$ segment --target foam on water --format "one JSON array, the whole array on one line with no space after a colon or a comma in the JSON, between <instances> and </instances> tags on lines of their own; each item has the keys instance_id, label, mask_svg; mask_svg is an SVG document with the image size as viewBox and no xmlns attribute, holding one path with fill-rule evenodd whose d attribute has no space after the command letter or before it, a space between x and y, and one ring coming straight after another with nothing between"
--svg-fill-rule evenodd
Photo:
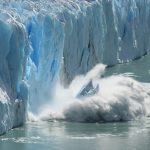
<instances>
[{"instance_id":1,"label":"foam on water","mask_svg":"<svg viewBox=\"0 0 150 150\"><path fill-rule=\"evenodd\" d=\"M133 79L133 75L129 73L129 74L114 75L106 78L101 77L105 69L104 65L100 64L95 67L84 76L77 76L72 82L68 89L65 89L58 84L57 90L55 94L54 99L46 108L45 105L38 116L37 115L38 120L61 119L72 121L83 122L100 122L121 121L126 121L141 118L139 117L149 116L150 112L149 113L150 103L150 85L143 83L137 81ZM100 89L98 93L92 96L81 98L83 99L77 99L76 96L79 91L83 85L91 79L93 79L93 83L95 84L99 83Z\"/></svg>"}]
</instances>

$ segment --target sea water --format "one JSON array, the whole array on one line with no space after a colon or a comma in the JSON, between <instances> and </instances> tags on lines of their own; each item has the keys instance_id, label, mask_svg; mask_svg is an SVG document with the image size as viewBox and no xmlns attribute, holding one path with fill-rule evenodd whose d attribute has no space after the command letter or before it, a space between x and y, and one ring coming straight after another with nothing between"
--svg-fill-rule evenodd
<instances>
[{"instance_id":1,"label":"sea water","mask_svg":"<svg viewBox=\"0 0 150 150\"><path fill-rule=\"evenodd\" d=\"M0 137L0 149L3 150L149 150L150 144L150 119L142 119L142 120L126 122L110 123L100 123L102 124L94 123L82 123L62 122L58 121L52 122L28 123L24 126L16 129L14 129L7 133L7 134Z\"/></svg>"}]
</instances>

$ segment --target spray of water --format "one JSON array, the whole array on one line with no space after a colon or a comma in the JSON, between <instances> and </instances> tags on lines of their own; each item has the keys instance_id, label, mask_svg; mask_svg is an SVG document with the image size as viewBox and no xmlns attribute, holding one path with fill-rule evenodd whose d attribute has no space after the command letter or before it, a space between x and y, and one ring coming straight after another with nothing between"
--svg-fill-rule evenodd
<instances>
[{"instance_id":1,"label":"spray of water","mask_svg":"<svg viewBox=\"0 0 150 150\"><path fill-rule=\"evenodd\" d=\"M56 91L54 95L54 99L49 105L45 106L39 115L35 117L30 114L30 120L40 120L59 119L63 119L71 121L84 122L101 122L120 121L124 121L131 120L150 115L150 84L141 83L133 79L132 74L127 74L115 75L105 78L101 78L101 76L105 70L105 65L99 64L90 71L85 75L77 76L72 82L69 87L70 88L64 89L59 83L57 86ZM94 85L99 84L100 89L98 93L92 96L85 97L78 99L76 96L84 84L88 82L92 78Z\"/></svg>"}]
</instances>

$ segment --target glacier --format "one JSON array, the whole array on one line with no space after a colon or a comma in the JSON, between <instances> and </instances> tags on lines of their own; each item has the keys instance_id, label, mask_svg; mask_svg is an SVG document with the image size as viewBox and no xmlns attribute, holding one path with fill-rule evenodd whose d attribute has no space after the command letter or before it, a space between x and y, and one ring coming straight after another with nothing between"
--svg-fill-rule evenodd
<instances>
[{"instance_id":1,"label":"glacier","mask_svg":"<svg viewBox=\"0 0 150 150\"><path fill-rule=\"evenodd\" d=\"M0 112L1 110L0 117L0 134L4 133L5 132L9 129L20 125L25 121L25 113L28 96L28 90L26 82L24 80L26 59L28 54L28 50L26 42L26 36L25 31L22 25L18 22L14 20L13 19L10 15L4 12L1 12L0 17Z\"/></svg>"},{"instance_id":2,"label":"glacier","mask_svg":"<svg viewBox=\"0 0 150 150\"><path fill-rule=\"evenodd\" d=\"M22 0L4 0L0 2L0 94L0 107L1 111L0 120L0 134L5 132L8 130L21 124L25 121L27 109L34 114L38 114L42 108L53 100L53 94L55 91L58 80L65 86L68 86L77 75L85 74L98 63L102 63L110 66L131 61L149 53L150 49L150 31L149 27L150 21L150 0L74 0Z\"/></svg>"}]
</instances>

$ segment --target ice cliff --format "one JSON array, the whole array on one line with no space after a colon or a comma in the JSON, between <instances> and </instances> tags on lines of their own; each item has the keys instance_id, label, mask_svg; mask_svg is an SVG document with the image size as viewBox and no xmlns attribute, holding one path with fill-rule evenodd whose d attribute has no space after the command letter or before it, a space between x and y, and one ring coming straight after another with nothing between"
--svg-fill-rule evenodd
<instances>
[{"instance_id":1,"label":"ice cliff","mask_svg":"<svg viewBox=\"0 0 150 150\"><path fill-rule=\"evenodd\" d=\"M27 99L29 99L28 109L37 114L41 106L51 99L55 88L55 84L60 73L64 74L60 77L67 85L76 75L85 73L98 63L103 63L111 66L119 63L123 63L140 57L148 53L150 49L150 30L149 26L150 22L150 0L73 0L75 1L67 0L4 0L0 2L0 94L0 129L1 133L24 122L26 103Z\"/></svg>"},{"instance_id":2,"label":"ice cliff","mask_svg":"<svg viewBox=\"0 0 150 150\"><path fill-rule=\"evenodd\" d=\"M23 76L24 78L25 72L25 67L27 56L28 51L27 48L27 44L25 31L22 24L21 24L14 19L7 13L3 11L1 11L0 16L0 134L4 133L4 132L13 127L15 127L22 124L25 120L25 114L26 104L28 97L28 90L25 82Z\"/></svg>"}]
</instances>

